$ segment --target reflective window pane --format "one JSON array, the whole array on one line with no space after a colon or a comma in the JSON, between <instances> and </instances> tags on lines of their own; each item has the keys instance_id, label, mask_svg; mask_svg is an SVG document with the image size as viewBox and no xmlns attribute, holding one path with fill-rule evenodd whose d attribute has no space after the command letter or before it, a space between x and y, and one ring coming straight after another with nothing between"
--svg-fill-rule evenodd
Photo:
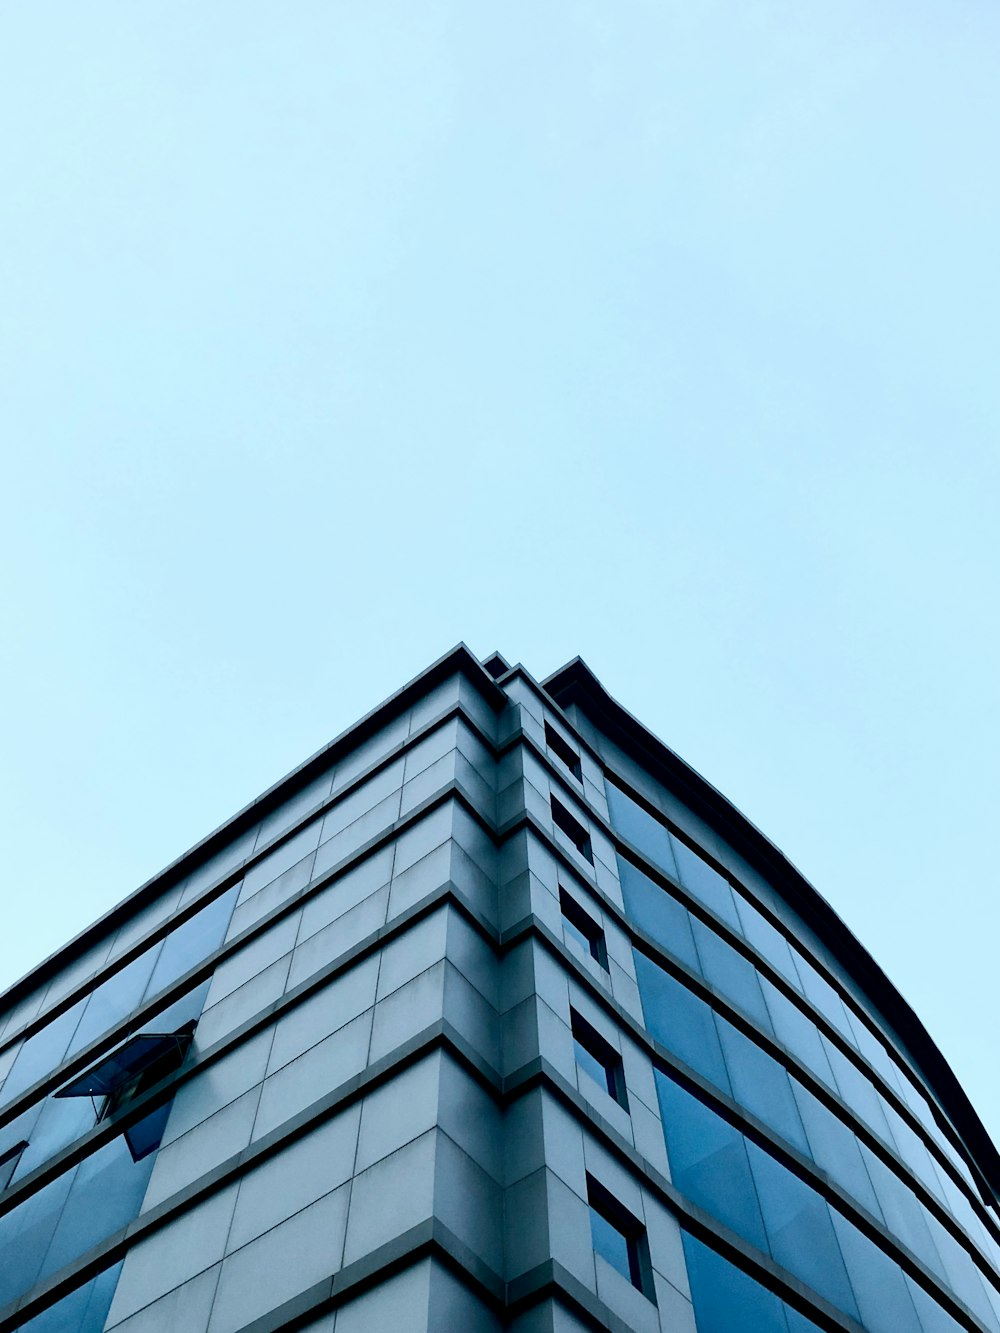
<instances>
[{"instance_id":1,"label":"reflective window pane","mask_svg":"<svg viewBox=\"0 0 1000 1333\"><path fill-rule=\"evenodd\" d=\"M612 828L668 874L677 879L678 871L668 829L612 783L608 782L606 786Z\"/></svg>"},{"instance_id":2,"label":"reflective window pane","mask_svg":"<svg viewBox=\"0 0 1000 1333\"><path fill-rule=\"evenodd\" d=\"M628 1280L632 1281L632 1274L628 1238L600 1213L591 1206L590 1216L592 1239L595 1252L599 1254Z\"/></svg>"},{"instance_id":3,"label":"reflective window pane","mask_svg":"<svg viewBox=\"0 0 1000 1333\"><path fill-rule=\"evenodd\" d=\"M751 904L740 893L733 893L743 933L750 944L787 980L798 988L799 982L790 947L785 937Z\"/></svg>"},{"instance_id":4,"label":"reflective window pane","mask_svg":"<svg viewBox=\"0 0 1000 1333\"><path fill-rule=\"evenodd\" d=\"M677 864L680 881L689 892L734 929L741 932L741 927L732 891L728 881L678 838L672 838L673 851Z\"/></svg>"},{"instance_id":5,"label":"reflective window pane","mask_svg":"<svg viewBox=\"0 0 1000 1333\"><path fill-rule=\"evenodd\" d=\"M138 1213L155 1157L150 1155L138 1164L134 1162L123 1137L118 1137L81 1162L75 1173L72 1186L63 1208L50 1246L44 1258L41 1274L47 1276L81 1255L87 1250L131 1221Z\"/></svg>"},{"instance_id":6,"label":"reflective window pane","mask_svg":"<svg viewBox=\"0 0 1000 1333\"><path fill-rule=\"evenodd\" d=\"M743 1135L714 1111L662 1073L656 1070L656 1084L673 1183L681 1192L759 1248L766 1251L767 1243L753 1179L751 1175Z\"/></svg>"},{"instance_id":7,"label":"reflective window pane","mask_svg":"<svg viewBox=\"0 0 1000 1333\"><path fill-rule=\"evenodd\" d=\"M700 971L700 963L695 948L688 911L684 906L626 859L618 857L620 879L626 911L633 923L650 935L656 942L696 971Z\"/></svg>"},{"instance_id":8,"label":"reflective window pane","mask_svg":"<svg viewBox=\"0 0 1000 1333\"><path fill-rule=\"evenodd\" d=\"M152 971L154 958L159 946L152 948L99 985L91 995L69 1048L69 1055L80 1050L122 1021L138 1006Z\"/></svg>"},{"instance_id":9,"label":"reflective window pane","mask_svg":"<svg viewBox=\"0 0 1000 1333\"><path fill-rule=\"evenodd\" d=\"M22 1333L102 1333L124 1260L103 1272L22 1326Z\"/></svg>"},{"instance_id":10,"label":"reflective window pane","mask_svg":"<svg viewBox=\"0 0 1000 1333\"><path fill-rule=\"evenodd\" d=\"M638 950L633 950L639 990L647 1030L676 1056L724 1091L731 1091L712 1010L708 1005Z\"/></svg>"},{"instance_id":11,"label":"reflective window pane","mask_svg":"<svg viewBox=\"0 0 1000 1333\"><path fill-rule=\"evenodd\" d=\"M762 977L761 987L770 1016L772 1029L777 1039L795 1059L833 1089L837 1087L820 1033L806 1014L791 1000L768 981Z\"/></svg>"},{"instance_id":12,"label":"reflective window pane","mask_svg":"<svg viewBox=\"0 0 1000 1333\"><path fill-rule=\"evenodd\" d=\"M851 1274L851 1281L864 1327L872 1333L921 1333L921 1326L901 1270L896 1263L835 1210L831 1210L833 1225Z\"/></svg>"},{"instance_id":13,"label":"reflective window pane","mask_svg":"<svg viewBox=\"0 0 1000 1333\"><path fill-rule=\"evenodd\" d=\"M829 1206L809 1185L752 1142L747 1142L746 1148L764 1222L769 1248L775 1260L845 1313L858 1318L857 1306L831 1220Z\"/></svg>"},{"instance_id":14,"label":"reflective window pane","mask_svg":"<svg viewBox=\"0 0 1000 1333\"><path fill-rule=\"evenodd\" d=\"M698 1333L766 1333L788 1333L789 1326L786 1320L788 1309L781 1300L727 1260L683 1230L682 1239ZM800 1322L790 1326L798 1333L812 1333L816 1326L799 1315Z\"/></svg>"},{"instance_id":15,"label":"reflective window pane","mask_svg":"<svg viewBox=\"0 0 1000 1333\"><path fill-rule=\"evenodd\" d=\"M88 1000L83 999L25 1040L3 1086L3 1102L7 1102L53 1070L61 1063L86 1005Z\"/></svg>"},{"instance_id":16,"label":"reflective window pane","mask_svg":"<svg viewBox=\"0 0 1000 1333\"><path fill-rule=\"evenodd\" d=\"M863 1158L857 1137L846 1124L794 1078L792 1084L795 1099L810 1144L810 1154L819 1167L857 1202L880 1221L885 1221Z\"/></svg>"},{"instance_id":17,"label":"reflective window pane","mask_svg":"<svg viewBox=\"0 0 1000 1333\"><path fill-rule=\"evenodd\" d=\"M765 1005L756 969L748 960L702 922L693 920L692 928L705 979L721 994L740 1010L753 1018L767 1031L771 1030L770 1018Z\"/></svg>"},{"instance_id":18,"label":"reflective window pane","mask_svg":"<svg viewBox=\"0 0 1000 1333\"><path fill-rule=\"evenodd\" d=\"M791 1083L785 1070L758 1046L719 1015L715 1016L735 1100L804 1154L809 1155L809 1146L792 1092Z\"/></svg>"},{"instance_id":19,"label":"reflective window pane","mask_svg":"<svg viewBox=\"0 0 1000 1333\"><path fill-rule=\"evenodd\" d=\"M202 909L165 938L162 949L146 989L147 998L161 991L215 951L224 941L240 887L235 886Z\"/></svg>"}]
</instances>

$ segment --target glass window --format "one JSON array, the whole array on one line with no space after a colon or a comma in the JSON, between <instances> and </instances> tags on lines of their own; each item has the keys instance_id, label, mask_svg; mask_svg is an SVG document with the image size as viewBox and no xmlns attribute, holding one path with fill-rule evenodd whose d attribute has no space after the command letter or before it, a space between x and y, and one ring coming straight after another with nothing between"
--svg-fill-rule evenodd
<instances>
[{"instance_id":1,"label":"glass window","mask_svg":"<svg viewBox=\"0 0 1000 1333\"><path fill-rule=\"evenodd\" d=\"M862 1143L860 1150L889 1231L911 1249L940 1278L947 1280L946 1270L931 1235L924 1212L912 1191L878 1156Z\"/></svg>"},{"instance_id":2,"label":"glass window","mask_svg":"<svg viewBox=\"0 0 1000 1333\"><path fill-rule=\"evenodd\" d=\"M905 1273L904 1280L909 1294L917 1313L923 1333L962 1333L961 1325L940 1306L937 1301Z\"/></svg>"},{"instance_id":3,"label":"glass window","mask_svg":"<svg viewBox=\"0 0 1000 1333\"><path fill-rule=\"evenodd\" d=\"M578 781L582 781L582 773L580 756L566 740L546 721L544 731L546 747L554 754Z\"/></svg>"},{"instance_id":4,"label":"glass window","mask_svg":"<svg viewBox=\"0 0 1000 1333\"><path fill-rule=\"evenodd\" d=\"M648 934L666 950L679 958L694 970L700 972L701 966L695 947L688 911L683 905L625 858L618 856L619 875L626 911L633 923Z\"/></svg>"},{"instance_id":5,"label":"glass window","mask_svg":"<svg viewBox=\"0 0 1000 1333\"><path fill-rule=\"evenodd\" d=\"M855 1036L841 998L830 984L802 954L796 951L795 956L796 965L801 980L803 993L817 1011L824 1016L837 1031L853 1046L855 1042Z\"/></svg>"},{"instance_id":6,"label":"glass window","mask_svg":"<svg viewBox=\"0 0 1000 1333\"><path fill-rule=\"evenodd\" d=\"M888 1145L895 1150L896 1146L883 1110L883 1103L869 1079L850 1059L821 1033L820 1038L835 1076L837 1088L844 1103Z\"/></svg>"},{"instance_id":7,"label":"glass window","mask_svg":"<svg viewBox=\"0 0 1000 1333\"><path fill-rule=\"evenodd\" d=\"M565 835L583 858L592 863L593 859L590 835L582 823L559 801L554 797L550 797L550 806L553 825Z\"/></svg>"},{"instance_id":8,"label":"glass window","mask_svg":"<svg viewBox=\"0 0 1000 1333\"><path fill-rule=\"evenodd\" d=\"M754 1019L767 1031L771 1031L770 1018L763 999L757 972L753 964L702 922L693 919L692 927L704 977L715 989L739 1009Z\"/></svg>"},{"instance_id":9,"label":"glass window","mask_svg":"<svg viewBox=\"0 0 1000 1333\"><path fill-rule=\"evenodd\" d=\"M860 1318L831 1219L829 1205L810 1186L751 1141L746 1148L761 1210L770 1251L777 1262L823 1296L839 1309L855 1318Z\"/></svg>"},{"instance_id":10,"label":"glass window","mask_svg":"<svg viewBox=\"0 0 1000 1333\"><path fill-rule=\"evenodd\" d=\"M901 1270L894 1261L835 1210L831 1210L832 1222L843 1254L850 1270L852 1286L860 1313L860 1320L871 1333L921 1333L921 1326Z\"/></svg>"},{"instance_id":11,"label":"glass window","mask_svg":"<svg viewBox=\"0 0 1000 1333\"><path fill-rule=\"evenodd\" d=\"M62 1149L93 1128L97 1118L93 1104L88 1101L71 1103L53 1098L47 1098L41 1104L39 1114L31 1133L28 1145L22 1154L13 1176L13 1181L19 1181Z\"/></svg>"},{"instance_id":12,"label":"glass window","mask_svg":"<svg viewBox=\"0 0 1000 1333\"><path fill-rule=\"evenodd\" d=\"M157 960L146 990L147 997L157 994L215 951L224 941L240 887L236 886L209 903L164 939L162 952Z\"/></svg>"},{"instance_id":13,"label":"glass window","mask_svg":"<svg viewBox=\"0 0 1000 1333\"><path fill-rule=\"evenodd\" d=\"M731 1090L711 1007L638 950L633 950L639 990L647 1030L670 1051L710 1081L727 1092Z\"/></svg>"},{"instance_id":14,"label":"glass window","mask_svg":"<svg viewBox=\"0 0 1000 1333\"><path fill-rule=\"evenodd\" d=\"M83 998L62 1014L48 1023L24 1042L4 1084L2 1100L6 1103L55 1069L62 1061L87 1002Z\"/></svg>"},{"instance_id":15,"label":"glass window","mask_svg":"<svg viewBox=\"0 0 1000 1333\"><path fill-rule=\"evenodd\" d=\"M0 1154L0 1191L4 1190L10 1182L24 1149L28 1146L26 1142L21 1141Z\"/></svg>"},{"instance_id":16,"label":"glass window","mask_svg":"<svg viewBox=\"0 0 1000 1333\"><path fill-rule=\"evenodd\" d=\"M854 1199L877 1219L884 1222L884 1218L865 1164L857 1138L850 1128L796 1079L791 1079L792 1089L810 1146L810 1154L817 1165Z\"/></svg>"},{"instance_id":17,"label":"glass window","mask_svg":"<svg viewBox=\"0 0 1000 1333\"><path fill-rule=\"evenodd\" d=\"M93 991L69 1047L68 1054L73 1054L88 1045L128 1016L140 1003L153 969L154 960L160 946L157 945L111 976Z\"/></svg>"},{"instance_id":18,"label":"glass window","mask_svg":"<svg viewBox=\"0 0 1000 1333\"><path fill-rule=\"evenodd\" d=\"M81 1162L74 1174L73 1183L61 1212L51 1243L44 1257L40 1276L50 1275L129 1222L138 1214L155 1157L149 1156L135 1163L123 1137L118 1137Z\"/></svg>"},{"instance_id":19,"label":"glass window","mask_svg":"<svg viewBox=\"0 0 1000 1333\"><path fill-rule=\"evenodd\" d=\"M21 1333L81 1333L102 1333L124 1260L98 1275L31 1320L21 1326Z\"/></svg>"},{"instance_id":20,"label":"glass window","mask_svg":"<svg viewBox=\"0 0 1000 1333\"><path fill-rule=\"evenodd\" d=\"M17 1298L37 1280L46 1253L57 1225L75 1173L75 1169L63 1174L0 1218L0 1251L4 1259L0 1266L0 1307Z\"/></svg>"},{"instance_id":21,"label":"glass window","mask_svg":"<svg viewBox=\"0 0 1000 1333\"><path fill-rule=\"evenodd\" d=\"M744 1272L683 1230L682 1238L698 1333L768 1333L817 1333L817 1326L796 1312Z\"/></svg>"},{"instance_id":22,"label":"glass window","mask_svg":"<svg viewBox=\"0 0 1000 1333\"><path fill-rule=\"evenodd\" d=\"M673 1184L693 1202L704 1208L757 1247L766 1251L767 1242L743 1135L708 1106L660 1071L654 1071Z\"/></svg>"},{"instance_id":23,"label":"glass window","mask_svg":"<svg viewBox=\"0 0 1000 1333\"><path fill-rule=\"evenodd\" d=\"M733 893L743 932L748 941L781 975L798 989L799 981L788 940L752 904L739 893Z\"/></svg>"},{"instance_id":24,"label":"glass window","mask_svg":"<svg viewBox=\"0 0 1000 1333\"><path fill-rule=\"evenodd\" d=\"M791 1082L785 1070L758 1046L721 1016L716 1014L716 1021L735 1100L804 1154L809 1156L809 1146L792 1092Z\"/></svg>"},{"instance_id":25,"label":"glass window","mask_svg":"<svg viewBox=\"0 0 1000 1333\"><path fill-rule=\"evenodd\" d=\"M622 1059L618 1052L572 1009L571 1011L571 1026L573 1035L576 1061L581 1069L627 1111L628 1106Z\"/></svg>"},{"instance_id":26,"label":"glass window","mask_svg":"<svg viewBox=\"0 0 1000 1333\"><path fill-rule=\"evenodd\" d=\"M771 1027L778 1041L799 1063L814 1074L835 1091L837 1087L821 1036L812 1020L790 999L765 978L761 978L760 983L771 1020Z\"/></svg>"},{"instance_id":27,"label":"glass window","mask_svg":"<svg viewBox=\"0 0 1000 1333\"><path fill-rule=\"evenodd\" d=\"M560 887L559 896L560 908L564 921L564 935L575 943L585 954L589 954L603 969L608 970L608 963L604 932L598 924L572 896Z\"/></svg>"},{"instance_id":28,"label":"glass window","mask_svg":"<svg viewBox=\"0 0 1000 1333\"><path fill-rule=\"evenodd\" d=\"M587 1181L593 1249L650 1300L655 1301L647 1242L642 1224L624 1209L600 1183L588 1176Z\"/></svg>"},{"instance_id":29,"label":"glass window","mask_svg":"<svg viewBox=\"0 0 1000 1333\"><path fill-rule=\"evenodd\" d=\"M235 887L211 903L162 941L152 946L126 966L107 978L87 997L50 1022L24 1042L4 1084L0 1101L5 1103L57 1068L67 1056L81 1049L127 1017L142 1000L168 985L212 952L223 942L238 891ZM201 1004L191 1017L199 1017ZM180 1027L183 1018L173 1025Z\"/></svg>"},{"instance_id":30,"label":"glass window","mask_svg":"<svg viewBox=\"0 0 1000 1333\"><path fill-rule=\"evenodd\" d=\"M670 835L666 827L611 782L606 782L611 823L616 832L636 847L641 853L675 879L679 879L678 868L674 857Z\"/></svg>"},{"instance_id":31,"label":"glass window","mask_svg":"<svg viewBox=\"0 0 1000 1333\"><path fill-rule=\"evenodd\" d=\"M696 898L738 932L742 933L741 926L731 888L727 879L716 871L700 856L675 836L672 843L681 884Z\"/></svg>"}]
</instances>

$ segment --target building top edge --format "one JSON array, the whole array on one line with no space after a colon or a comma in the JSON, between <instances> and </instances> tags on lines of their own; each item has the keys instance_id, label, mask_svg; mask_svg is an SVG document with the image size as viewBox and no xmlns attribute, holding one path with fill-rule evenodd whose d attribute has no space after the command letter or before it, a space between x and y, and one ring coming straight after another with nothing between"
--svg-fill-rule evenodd
<instances>
[{"instance_id":1,"label":"building top edge","mask_svg":"<svg viewBox=\"0 0 1000 1333\"><path fill-rule=\"evenodd\" d=\"M775 889L817 935L891 1025L902 1036L929 1085L934 1089L993 1192L994 1200L1000 1196L1000 1153L948 1062L914 1010L832 906L768 837L715 787L657 737L610 694L583 659L577 656L542 681L543 688L560 707L575 705L612 741L680 798L773 885Z\"/></svg>"},{"instance_id":2,"label":"building top edge","mask_svg":"<svg viewBox=\"0 0 1000 1333\"><path fill-rule=\"evenodd\" d=\"M95 942L189 873L290 797L327 766L368 739L435 686L459 673L464 674L496 710L506 698L489 673L464 642L460 642L388 697L146 881L0 993L0 1009L11 1006L85 952Z\"/></svg>"}]
</instances>

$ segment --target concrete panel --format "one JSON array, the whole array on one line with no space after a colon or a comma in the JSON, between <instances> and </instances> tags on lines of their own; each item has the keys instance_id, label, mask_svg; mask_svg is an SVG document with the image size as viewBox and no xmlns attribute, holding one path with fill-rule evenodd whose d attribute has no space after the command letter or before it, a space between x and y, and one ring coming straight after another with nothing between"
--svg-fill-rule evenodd
<instances>
[{"instance_id":1,"label":"concrete panel","mask_svg":"<svg viewBox=\"0 0 1000 1333\"><path fill-rule=\"evenodd\" d=\"M311 1205L226 1258L223 1264L207 1333L234 1333L335 1271L340 1267L350 1188L345 1185Z\"/></svg>"},{"instance_id":2,"label":"concrete panel","mask_svg":"<svg viewBox=\"0 0 1000 1333\"><path fill-rule=\"evenodd\" d=\"M257 1140L306 1109L327 1093L340 1087L363 1070L367 1064L373 1013L370 1009L270 1075L263 1083L252 1137Z\"/></svg>"},{"instance_id":3,"label":"concrete panel","mask_svg":"<svg viewBox=\"0 0 1000 1333\"><path fill-rule=\"evenodd\" d=\"M354 1262L433 1215L434 1185L437 1132L431 1130L355 1177L350 1202L344 1264Z\"/></svg>"},{"instance_id":4,"label":"concrete panel","mask_svg":"<svg viewBox=\"0 0 1000 1333\"><path fill-rule=\"evenodd\" d=\"M222 1260L226 1237L235 1204L237 1187L233 1184L182 1215L167 1228L154 1233L128 1250L108 1319L109 1328Z\"/></svg>"},{"instance_id":5,"label":"concrete panel","mask_svg":"<svg viewBox=\"0 0 1000 1333\"><path fill-rule=\"evenodd\" d=\"M354 1173L361 1108L356 1103L293 1142L242 1177L226 1251L231 1253L346 1183Z\"/></svg>"}]
</instances>

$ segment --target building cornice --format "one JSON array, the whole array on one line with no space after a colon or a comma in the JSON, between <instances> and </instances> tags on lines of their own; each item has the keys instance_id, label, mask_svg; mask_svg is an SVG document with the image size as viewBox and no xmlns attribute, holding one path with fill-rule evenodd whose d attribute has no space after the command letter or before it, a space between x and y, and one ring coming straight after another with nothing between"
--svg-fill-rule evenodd
<instances>
[{"instance_id":1,"label":"building cornice","mask_svg":"<svg viewBox=\"0 0 1000 1333\"><path fill-rule=\"evenodd\" d=\"M867 996L890 1027L905 1037L906 1047L940 1101L981 1172L980 1186L988 1203L996 1209L1000 1191L1000 1154L952 1069L913 1009L833 908L781 851L725 797L610 695L583 659L578 656L541 682L546 691L560 708L575 706L608 738L685 804L772 885L798 916L811 928Z\"/></svg>"}]
</instances>

